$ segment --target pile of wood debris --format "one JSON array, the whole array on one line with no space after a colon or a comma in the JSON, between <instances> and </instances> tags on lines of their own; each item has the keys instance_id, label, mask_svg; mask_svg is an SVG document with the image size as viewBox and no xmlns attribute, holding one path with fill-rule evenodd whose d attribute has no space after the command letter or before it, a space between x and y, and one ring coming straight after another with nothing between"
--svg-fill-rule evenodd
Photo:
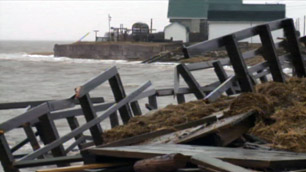
<instances>
[{"instance_id":1,"label":"pile of wood debris","mask_svg":"<svg viewBox=\"0 0 306 172\"><path fill-rule=\"evenodd\" d=\"M204 171L251 171L255 170L264 171L285 171L296 169L305 168L306 153L306 78L291 78L285 83L270 82L258 85L255 93L243 93L237 97L223 98L211 104L203 100L194 101L178 105L171 105L144 116L135 117L126 125L116 127L102 134L107 144L97 147L88 149L84 152L99 159L104 163L106 157L114 159L119 162L129 162L117 169L125 171L147 172Z\"/></svg>"}]
</instances>

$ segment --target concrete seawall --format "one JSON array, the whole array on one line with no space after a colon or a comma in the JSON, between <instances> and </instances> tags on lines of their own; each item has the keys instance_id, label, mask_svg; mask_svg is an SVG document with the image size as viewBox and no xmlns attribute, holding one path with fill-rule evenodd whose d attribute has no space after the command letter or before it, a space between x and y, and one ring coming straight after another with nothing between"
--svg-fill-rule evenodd
<instances>
[{"instance_id":1,"label":"concrete seawall","mask_svg":"<svg viewBox=\"0 0 306 172\"><path fill-rule=\"evenodd\" d=\"M162 43L157 43L139 42L135 43L129 42L97 42L99 43L91 42L82 42L84 43L79 43L60 45L56 44L54 47L54 55L57 57L85 58L96 59L111 59L134 60L144 60L149 58L163 51L176 49L178 47L182 46L182 42Z\"/></svg>"}]
</instances>

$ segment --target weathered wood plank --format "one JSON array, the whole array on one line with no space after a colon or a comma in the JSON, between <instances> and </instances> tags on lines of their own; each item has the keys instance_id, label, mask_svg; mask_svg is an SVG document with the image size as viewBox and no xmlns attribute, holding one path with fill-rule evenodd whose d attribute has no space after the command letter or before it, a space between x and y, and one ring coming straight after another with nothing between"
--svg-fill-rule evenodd
<instances>
[{"instance_id":1,"label":"weathered wood plank","mask_svg":"<svg viewBox=\"0 0 306 172\"><path fill-rule=\"evenodd\" d=\"M187 156L192 156L197 154L201 154L206 155L210 157L220 159L243 167L261 169L269 168L276 169L286 167L286 169L295 168L306 168L306 154L301 153L297 153L278 151L255 150L236 148L215 147L209 146L199 146L176 144L161 144L159 145L142 145L132 146L114 147L96 148L92 148L88 149L89 153L99 156L105 156L125 158L149 158L161 155L169 154L174 153L180 153Z\"/></svg>"},{"instance_id":2,"label":"weathered wood plank","mask_svg":"<svg viewBox=\"0 0 306 172\"><path fill-rule=\"evenodd\" d=\"M205 97L204 99L210 101L208 102L213 102L215 101L222 96L223 92L224 92L231 88L236 79L235 76L232 76L227 79L220 85Z\"/></svg>"},{"instance_id":3,"label":"weathered wood plank","mask_svg":"<svg viewBox=\"0 0 306 172\"><path fill-rule=\"evenodd\" d=\"M88 81L84 84L81 86L76 88L76 98L82 97L87 94L92 90L101 84L108 80L112 77L116 75L118 72L116 67L115 66L111 68L100 74L92 79Z\"/></svg>"},{"instance_id":4,"label":"weathered wood plank","mask_svg":"<svg viewBox=\"0 0 306 172\"><path fill-rule=\"evenodd\" d=\"M87 122L89 122L95 120L97 117L97 115L93 107L93 105L91 101L90 102L90 98L89 94L85 94L85 95L79 98L80 103L82 108L83 113ZM102 144L103 142L103 138L101 137L102 133L102 129L99 123L98 123L90 128L90 132L93 138L95 144L98 145ZM79 134L81 134L80 132Z\"/></svg>"},{"instance_id":5,"label":"weathered wood plank","mask_svg":"<svg viewBox=\"0 0 306 172\"><path fill-rule=\"evenodd\" d=\"M218 62L214 62L213 64L215 72L220 82L221 83L225 82L228 78L228 76L223 67L220 61L216 61ZM227 95L231 95L235 94L235 91L232 86L227 90L226 91Z\"/></svg>"},{"instance_id":6,"label":"weathered wood plank","mask_svg":"<svg viewBox=\"0 0 306 172\"><path fill-rule=\"evenodd\" d=\"M105 163L101 164L89 164L81 165L66 167L59 168L47 169L38 170L35 172L74 172L82 170L96 169L99 168L116 167L119 166L126 165L125 163Z\"/></svg>"},{"instance_id":7,"label":"weathered wood plank","mask_svg":"<svg viewBox=\"0 0 306 172\"><path fill-rule=\"evenodd\" d=\"M232 66L233 66L236 78L238 81L240 85L242 93L243 92L252 92L254 91L254 87L250 79L248 71L245 63L243 59L240 51L237 44L237 40L235 36L236 35L229 35L225 37L223 37L223 38L226 43L226 49L231 61Z\"/></svg>"},{"instance_id":8,"label":"weathered wood plank","mask_svg":"<svg viewBox=\"0 0 306 172\"><path fill-rule=\"evenodd\" d=\"M301 53L301 48L297 37L296 32L294 25L294 21L292 19L288 19L283 21L282 20L282 24L284 29L285 37L287 38L288 46L288 50L292 56L291 60L293 65L295 69L296 75L299 77L306 77L306 66Z\"/></svg>"},{"instance_id":9,"label":"weathered wood plank","mask_svg":"<svg viewBox=\"0 0 306 172\"><path fill-rule=\"evenodd\" d=\"M273 80L276 82L285 82L285 80L280 62L277 56L276 50L273 39L270 27L268 26L270 25L264 25L257 27L259 34L263 47L263 55L266 60L267 60L268 64L269 65Z\"/></svg>"},{"instance_id":10,"label":"weathered wood plank","mask_svg":"<svg viewBox=\"0 0 306 172\"><path fill-rule=\"evenodd\" d=\"M201 87L194 77L193 76L190 71L189 72L185 64L181 64L177 66L177 71L183 78L189 87L194 93L197 99L202 99L206 96L205 95L201 89Z\"/></svg>"},{"instance_id":11,"label":"weathered wood plank","mask_svg":"<svg viewBox=\"0 0 306 172\"><path fill-rule=\"evenodd\" d=\"M15 167L13 166L14 160L14 158L11 151L10 150L9 146L6 139L3 132L2 134L1 132L0 137L0 158L2 166L5 171L6 172L19 172L19 170Z\"/></svg>"},{"instance_id":12,"label":"weathered wood plank","mask_svg":"<svg viewBox=\"0 0 306 172\"><path fill-rule=\"evenodd\" d=\"M196 154L191 157L191 162L198 165L202 166L222 172L251 172L251 171L246 169L232 164L215 158L210 157L206 155L200 154Z\"/></svg>"},{"instance_id":13,"label":"weathered wood plank","mask_svg":"<svg viewBox=\"0 0 306 172\"><path fill-rule=\"evenodd\" d=\"M109 79L109 83L111 87L116 103L117 102L121 101L126 95L121 79L119 74L117 72L117 74ZM123 123L126 124L132 116L131 110L129 104L126 104L126 105L120 108L119 111L121 118ZM115 118L112 118L112 120L115 120Z\"/></svg>"}]
</instances>

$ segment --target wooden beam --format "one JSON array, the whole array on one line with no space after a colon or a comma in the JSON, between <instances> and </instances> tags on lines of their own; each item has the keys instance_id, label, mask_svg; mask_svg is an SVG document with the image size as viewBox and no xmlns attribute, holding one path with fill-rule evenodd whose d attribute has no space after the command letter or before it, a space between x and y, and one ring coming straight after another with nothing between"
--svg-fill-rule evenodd
<instances>
[{"instance_id":1,"label":"wooden beam","mask_svg":"<svg viewBox=\"0 0 306 172\"><path fill-rule=\"evenodd\" d=\"M210 157L206 155L200 154L196 154L191 157L191 162L198 165L203 166L210 169L213 169L220 172L251 172L251 171L239 166L235 165L232 164L215 158Z\"/></svg>"},{"instance_id":2,"label":"wooden beam","mask_svg":"<svg viewBox=\"0 0 306 172\"><path fill-rule=\"evenodd\" d=\"M220 61L215 62L213 64L215 73L216 73L218 78L220 82L221 83L225 82L228 78L228 76L223 67ZM227 95L231 95L235 94L235 91L232 86L227 90L226 91Z\"/></svg>"},{"instance_id":3,"label":"wooden beam","mask_svg":"<svg viewBox=\"0 0 306 172\"><path fill-rule=\"evenodd\" d=\"M236 39L235 35L230 35L223 37L225 44L226 49L231 61L231 63L234 69L236 78L238 81L240 85L242 93L243 92L252 92L254 91L254 87L250 79L246 64L245 63L243 59L240 51L238 47L237 39Z\"/></svg>"},{"instance_id":4,"label":"wooden beam","mask_svg":"<svg viewBox=\"0 0 306 172\"><path fill-rule=\"evenodd\" d=\"M89 122L95 120L96 120L97 116L92 104L89 94L85 94L85 95L79 98L80 103L82 108L83 113L87 122ZM91 126L90 131L91 134L93 138L95 144L98 145L102 144L103 142L102 133L102 129L99 123L95 124L97 125ZM78 135L81 134L80 132Z\"/></svg>"},{"instance_id":5,"label":"wooden beam","mask_svg":"<svg viewBox=\"0 0 306 172\"><path fill-rule=\"evenodd\" d=\"M119 74L117 72L117 74L109 79L109 83L111 87L116 103L117 102L121 101L122 99L126 97L126 94ZM126 124L132 116L132 113L129 104L126 104L126 105L120 108L119 110L120 114L123 124ZM115 120L117 118L111 118L111 120Z\"/></svg>"},{"instance_id":6,"label":"wooden beam","mask_svg":"<svg viewBox=\"0 0 306 172\"><path fill-rule=\"evenodd\" d=\"M5 137L4 134L0 134L0 158L2 166L5 172L19 172L19 170L15 167L13 166L14 160L14 158L11 151L10 150L9 146Z\"/></svg>"},{"instance_id":7,"label":"wooden beam","mask_svg":"<svg viewBox=\"0 0 306 172\"><path fill-rule=\"evenodd\" d=\"M294 23L292 19L289 19L282 21L282 24L284 29L285 37L287 38L288 44L288 49L292 56L291 60L296 72L296 75L299 77L306 77L306 66L301 53L301 50L294 25Z\"/></svg>"},{"instance_id":8,"label":"wooden beam","mask_svg":"<svg viewBox=\"0 0 306 172\"><path fill-rule=\"evenodd\" d=\"M83 170L92 169L105 168L112 167L116 167L124 165L127 165L124 163L104 163L102 164L89 164L81 165L66 167L59 168L47 169L38 170L35 172L73 172Z\"/></svg>"},{"instance_id":9,"label":"wooden beam","mask_svg":"<svg viewBox=\"0 0 306 172\"><path fill-rule=\"evenodd\" d=\"M194 77L188 69L185 64L181 64L176 67L177 68L177 72L181 75L189 87L193 92L197 99L202 99L206 96L205 95L202 90L201 87Z\"/></svg>"},{"instance_id":10,"label":"wooden beam","mask_svg":"<svg viewBox=\"0 0 306 172\"><path fill-rule=\"evenodd\" d=\"M263 47L263 55L266 60L267 60L268 64L269 65L273 80L276 82L285 82L285 80L280 62L277 56L276 50L271 32L269 25L262 25L258 27L257 27L259 34Z\"/></svg>"}]
</instances>

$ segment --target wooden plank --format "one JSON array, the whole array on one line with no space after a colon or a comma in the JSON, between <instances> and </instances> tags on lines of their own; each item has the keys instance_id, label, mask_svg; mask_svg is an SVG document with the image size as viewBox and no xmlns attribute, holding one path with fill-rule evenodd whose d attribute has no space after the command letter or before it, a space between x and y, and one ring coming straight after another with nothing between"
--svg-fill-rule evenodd
<instances>
[{"instance_id":1,"label":"wooden plank","mask_svg":"<svg viewBox=\"0 0 306 172\"><path fill-rule=\"evenodd\" d=\"M42 127L40 132L42 132L44 137L44 144L48 144L51 143L59 138L59 134L54 123L54 121L50 120L49 113L46 113L46 114L40 117L39 118L39 123L40 123ZM66 156L66 154L64 148L62 144L61 144L51 149L51 151L53 156L55 157ZM69 163L59 163L58 166L65 166L69 165ZM34 152L38 150L40 149L36 149ZM39 155L40 156L44 154Z\"/></svg>"},{"instance_id":2,"label":"wooden plank","mask_svg":"<svg viewBox=\"0 0 306 172\"><path fill-rule=\"evenodd\" d=\"M41 166L48 165L52 165L60 163L68 163L79 162L83 161L83 159L81 155L75 155L73 156L68 156L60 157L50 158L42 159L32 160L22 161L18 161L14 163L14 167L19 168L25 168Z\"/></svg>"},{"instance_id":3,"label":"wooden plank","mask_svg":"<svg viewBox=\"0 0 306 172\"><path fill-rule=\"evenodd\" d=\"M65 118L78 116L83 115L83 112L81 108L79 108L77 109L69 110L57 112L51 112L51 115L50 116L52 120L56 120ZM112 102L108 103L103 103L98 105L94 105L93 107L96 112L104 111L105 110L112 106L115 102Z\"/></svg>"},{"instance_id":4,"label":"wooden plank","mask_svg":"<svg viewBox=\"0 0 306 172\"><path fill-rule=\"evenodd\" d=\"M242 93L243 92L252 92L254 91L254 87L250 79L248 71L245 63L243 59L240 51L238 47L237 41L234 35L229 35L225 37L223 37L223 38L226 44L226 49L231 61L232 65L233 66L236 78L238 81L240 85Z\"/></svg>"},{"instance_id":5,"label":"wooden plank","mask_svg":"<svg viewBox=\"0 0 306 172\"><path fill-rule=\"evenodd\" d=\"M74 141L76 142L73 142L70 146L65 149L65 153L67 154L71 151L77 146L79 146L79 150L82 150L82 146L80 146L84 143L85 143L86 138L83 136L79 137L79 138Z\"/></svg>"},{"instance_id":6,"label":"wooden plank","mask_svg":"<svg viewBox=\"0 0 306 172\"><path fill-rule=\"evenodd\" d=\"M196 154L191 157L191 162L198 165L202 166L222 172L251 172L251 171L246 169L232 164L218 159L214 158L201 154Z\"/></svg>"},{"instance_id":7,"label":"wooden plank","mask_svg":"<svg viewBox=\"0 0 306 172\"><path fill-rule=\"evenodd\" d=\"M121 79L119 74L117 72L117 74L109 79L109 83L111 87L116 103L117 102L121 101L126 95ZM119 110L120 114L123 124L126 124L132 116L132 113L129 104L126 104L126 105L120 108Z\"/></svg>"},{"instance_id":8,"label":"wooden plank","mask_svg":"<svg viewBox=\"0 0 306 172\"><path fill-rule=\"evenodd\" d=\"M30 123L27 123L23 126L25 127L23 127L27 137L28 138L31 145L34 151L40 148L40 146L38 140L37 141L36 136L33 130L32 131L32 127L28 124Z\"/></svg>"},{"instance_id":9,"label":"wooden plank","mask_svg":"<svg viewBox=\"0 0 306 172\"><path fill-rule=\"evenodd\" d=\"M174 142L179 143L187 143L205 136L209 134L225 128L229 128L234 126L242 121L244 121L249 118L250 118L257 113L253 111L252 111L239 115L235 116L226 118L218 121L215 123L209 126L202 128L201 128L197 131L192 133L189 135L180 137L177 141Z\"/></svg>"},{"instance_id":10,"label":"wooden plank","mask_svg":"<svg viewBox=\"0 0 306 172\"><path fill-rule=\"evenodd\" d=\"M75 129L71 132L56 140L42 148L38 150L37 150L21 159L20 162L27 160L31 160L41 155L58 146L74 137L79 134L87 130L93 126L94 126L107 118L121 107L132 100L134 98L139 95L139 94L150 86L151 86L151 82L149 81L144 84L131 93L131 94L116 104L115 104L94 120L92 120L81 126Z\"/></svg>"},{"instance_id":11,"label":"wooden plank","mask_svg":"<svg viewBox=\"0 0 306 172\"><path fill-rule=\"evenodd\" d=\"M69 117L68 116L67 121L71 130L73 130L79 127L80 126L78 121L76 117ZM76 139L74 140L79 140L82 136L82 134L80 134L74 137ZM82 147L79 145L83 142L80 142L78 145L78 146L81 151ZM67 148L65 152L67 153L70 151L67 152Z\"/></svg>"},{"instance_id":12,"label":"wooden plank","mask_svg":"<svg viewBox=\"0 0 306 172\"><path fill-rule=\"evenodd\" d=\"M213 64L215 73L216 73L218 78L220 82L221 83L225 82L228 78L228 76L223 67L220 61L215 62ZM235 91L232 86L227 90L226 91L227 95L231 95L235 94Z\"/></svg>"},{"instance_id":13,"label":"wooden plank","mask_svg":"<svg viewBox=\"0 0 306 172\"><path fill-rule=\"evenodd\" d=\"M112 167L116 167L124 165L127 165L124 163L104 163L102 164L89 164L81 165L66 167L59 168L47 169L38 170L35 172L73 172L83 170L93 169L102 168Z\"/></svg>"},{"instance_id":14,"label":"wooden plank","mask_svg":"<svg viewBox=\"0 0 306 172\"><path fill-rule=\"evenodd\" d=\"M213 102L215 101L222 96L223 92L227 91L227 90L231 89L232 86L236 79L235 76L232 76L227 79L220 85L206 96L204 99L210 101L208 102Z\"/></svg>"},{"instance_id":15,"label":"wooden plank","mask_svg":"<svg viewBox=\"0 0 306 172\"><path fill-rule=\"evenodd\" d=\"M54 101L58 101L56 100L41 100L37 101L31 101L17 102L1 103L0 104L0 109L13 109L22 108L26 108L30 106L30 107L34 107L46 102ZM97 98L92 98L93 103L100 103L104 102L104 98L102 97L95 97ZM79 104L78 100L76 99L74 99L74 104Z\"/></svg>"},{"instance_id":16,"label":"wooden plank","mask_svg":"<svg viewBox=\"0 0 306 172\"><path fill-rule=\"evenodd\" d=\"M157 99L155 95L151 96L149 96L148 99L149 105L154 109L150 109L153 110L158 109Z\"/></svg>"},{"instance_id":17,"label":"wooden plank","mask_svg":"<svg viewBox=\"0 0 306 172\"><path fill-rule=\"evenodd\" d=\"M28 111L22 114L7 121L0 124L0 130L2 130L5 132L7 132L24 124L32 121L49 112L49 108L47 103L44 103L40 105L31 109Z\"/></svg>"},{"instance_id":18,"label":"wooden plank","mask_svg":"<svg viewBox=\"0 0 306 172\"><path fill-rule=\"evenodd\" d=\"M301 48L297 37L296 32L294 25L294 23L292 19L288 19L283 21L282 20L282 24L284 29L285 37L287 38L288 44L288 49L290 53L292 56L291 60L296 72L296 75L299 77L306 77L306 66L301 53Z\"/></svg>"},{"instance_id":19,"label":"wooden plank","mask_svg":"<svg viewBox=\"0 0 306 172\"><path fill-rule=\"evenodd\" d=\"M267 60L268 64L269 65L273 80L276 82L285 82L285 80L280 62L277 56L276 50L271 32L269 25L264 25L257 27L259 34L263 47L263 55L266 60Z\"/></svg>"},{"instance_id":20,"label":"wooden plank","mask_svg":"<svg viewBox=\"0 0 306 172\"><path fill-rule=\"evenodd\" d=\"M134 101L130 103L132 111L133 111L134 116L138 116L142 115L142 112L140 107L138 101Z\"/></svg>"},{"instance_id":21,"label":"wooden plank","mask_svg":"<svg viewBox=\"0 0 306 172\"><path fill-rule=\"evenodd\" d=\"M196 80L191 73L192 72L189 72L185 64L181 64L176 67L177 68L177 72L181 75L189 87L194 93L197 99L203 99L205 96L206 95L202 92L201 87L197 81Z\"/></svg>"},{"instance_id":22,"label":"wooden plank","mask_svg":"<svg viewBox=\"0 0 306 172\"><path fill-rule=\"evenodd\" d=\"M0 158L2 166L5 172L19 172L19 170L15 167L13 166L14 158L11 151L10 150L9 146L5 137L3 133L1 134L0 135Z\"/></svg>"},{"instance_id":23,"label":"wooden plank","mask_svg":"<svg viewBox=\"0 0 306 172\"><path fill-rule=\"evenodd\" d=\"M210 157L219 159L244 167L248 168L265 169L267 168L278 169L279 166L286 166L286 169L295 168L306 168L306 154L289 152L278 151L258 150L254 150L238 148L215 147L209 146L196 146L192 145L172 144L159 144L157 145L145 145L129 146L115 147L93 148L88 149L89 153L93 155L102 156L101 158L105 156L111 157L128 158L149 158L161 155L169 154L174 153L180 153L187 156L192 156L198 154L202 154Z\"/></svg>"},{"instance_id":24,"label":"wooden plank","mask_svg":"<svg viewBox=\"0 0 306 172\"><path fill-rule=\"evenodd\" d=\"M111 68L106 70L107 71L103 72L97 76L92 79L88 81L84 84L82 86L78 87L75 89L76 93L76 98L78 98L82 97L87 94L92 90L101 84L108 80L112 77L116 75L118 72L116 67L115 66Z\"/></svg>"},{"instance_id":25,"label":"wooden plank","mask_svg":"<svg viewBox=\"0 0 306 172\"><path fill-rule=\"evenodd\" d=\"M89 94L85 94L85 95L79 98L80 103L82 108L83 113L87 122L89 122L95 120L97 117L95 110L93 108L92 101L91 103ZM103 138L101 137L102 133L102 129L99 123L95 124L97 125L91 126L90 131L91 134L93 138L95 144L98 145L102 144L103 142ZM81 134L80 132L79 134Z\"/></svg>"},{"instance_id":26,"label":"wooden plank","mask_svg":"<svg viewBox=\"0 0 306 172\"><path fill-rule=\"evenodd\" d=\"M176 95L178 104L181 104L186 102L184 94L178 94Z\"/></svg>"}]
</instances>

